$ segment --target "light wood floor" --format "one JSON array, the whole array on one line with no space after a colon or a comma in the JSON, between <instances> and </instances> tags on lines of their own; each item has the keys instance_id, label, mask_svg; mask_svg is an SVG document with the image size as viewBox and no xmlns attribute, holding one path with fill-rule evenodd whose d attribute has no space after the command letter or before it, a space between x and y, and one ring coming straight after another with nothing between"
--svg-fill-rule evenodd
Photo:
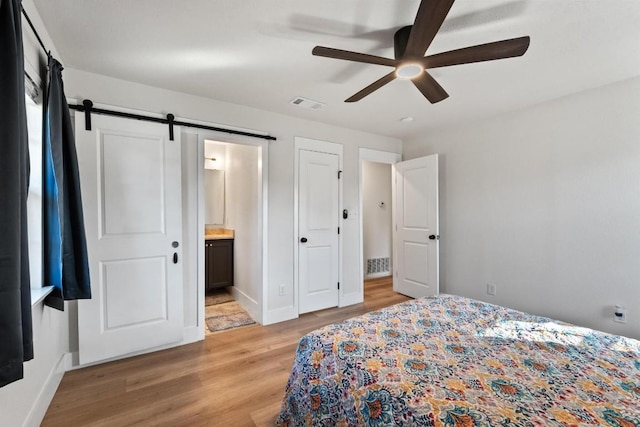
<instances>
[{"instance_id":1,"label":"light wood floor","mask_svg":"<svg viewBox=\"0 0 640 427\"><path fill-rule=\"evenodd\" d=\"M206 336L204 341L163 351L73 371L66 373L43 421L43 426L121 426L130 425L205 426L273 426L278 412L299 338L311 330L408 299L391 291L391 277L365 281L365 303L302 315L297 319L265 327L254 325Z\"/></svg>"}]
</instances>

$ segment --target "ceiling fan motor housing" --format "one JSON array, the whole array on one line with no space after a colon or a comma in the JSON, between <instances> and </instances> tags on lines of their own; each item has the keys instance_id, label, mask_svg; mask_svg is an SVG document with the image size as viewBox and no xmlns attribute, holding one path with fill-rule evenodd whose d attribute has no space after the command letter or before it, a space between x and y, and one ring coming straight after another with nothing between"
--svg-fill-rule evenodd
<instances>
[{"instance_id":1,"label":"ceiling fan motor housing","mask_svg":"<svg viewBox=\"0 0 640 427\"><path fill-rule=\"evenodd\" d=\"M396 60L400 60L404 55L408 42L412 27L411 25L400 28L394 35L394 55Z\"/></svg>"}]
</instances>

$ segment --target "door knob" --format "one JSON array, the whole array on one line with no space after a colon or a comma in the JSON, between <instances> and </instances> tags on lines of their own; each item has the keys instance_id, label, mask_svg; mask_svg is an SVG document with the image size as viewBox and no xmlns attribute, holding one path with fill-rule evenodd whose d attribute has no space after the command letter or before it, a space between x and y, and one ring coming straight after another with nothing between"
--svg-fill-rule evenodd
<instances>
[{"instance_id":1,"label":"door knob","mask_svg":"<svg viewBox=\"0 0 640 427\"><path fill-rule=\"evenodd\" d=\"M434 234L430 235L427 237L431 240L434 240L439 239L439 236L433 235Z\"/></svg>"},{"instance_id":2,"label":"door knob","mask_svg":"<svg viewBox=\"0 0 640 427\"><path fill-rule=\"evenodd\" d=\"M305 237L302 237L300 240L300 242L305 243L309 240Z\"/></svg>"}]
</instances>

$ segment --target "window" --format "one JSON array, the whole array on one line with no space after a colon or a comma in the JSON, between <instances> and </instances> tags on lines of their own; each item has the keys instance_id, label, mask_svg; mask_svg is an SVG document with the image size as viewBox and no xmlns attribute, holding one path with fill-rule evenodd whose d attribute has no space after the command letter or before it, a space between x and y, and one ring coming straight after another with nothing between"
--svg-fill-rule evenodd
<instances>
[{"instance_id":1,"label":"window","mask_svg":"<svg viewBox=\"0 0 640 427\"><path fill-rule=\"evenodd\" d=\"M29 241L29 253L30 275L32 294L32 305L38 303L51 291L52 287L43 288L42 283L42 135L43 107L37 86L31 81L31 85L27 84L26 104L29 144L30 166L30 178L27 205L27 214Z\"/></svg>"}]
</instances>

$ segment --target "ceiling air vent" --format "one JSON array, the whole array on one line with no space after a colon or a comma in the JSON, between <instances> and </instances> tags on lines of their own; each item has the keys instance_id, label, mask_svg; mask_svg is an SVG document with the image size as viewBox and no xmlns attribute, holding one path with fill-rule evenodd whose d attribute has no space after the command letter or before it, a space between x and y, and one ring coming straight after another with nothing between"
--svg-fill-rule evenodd
<instances>
[{"instance_id":1,"label":"ceiling air vent","mask_svg":"<svg viewBox=\"0 0 640 427\"><path fill-rule=\"evenodd\" d=\"M300 97L296 97L290 101L290 104L304 108L314 110L319 110L323 108L326 104L306 98Z\"/></svg>"}]
</instances>

